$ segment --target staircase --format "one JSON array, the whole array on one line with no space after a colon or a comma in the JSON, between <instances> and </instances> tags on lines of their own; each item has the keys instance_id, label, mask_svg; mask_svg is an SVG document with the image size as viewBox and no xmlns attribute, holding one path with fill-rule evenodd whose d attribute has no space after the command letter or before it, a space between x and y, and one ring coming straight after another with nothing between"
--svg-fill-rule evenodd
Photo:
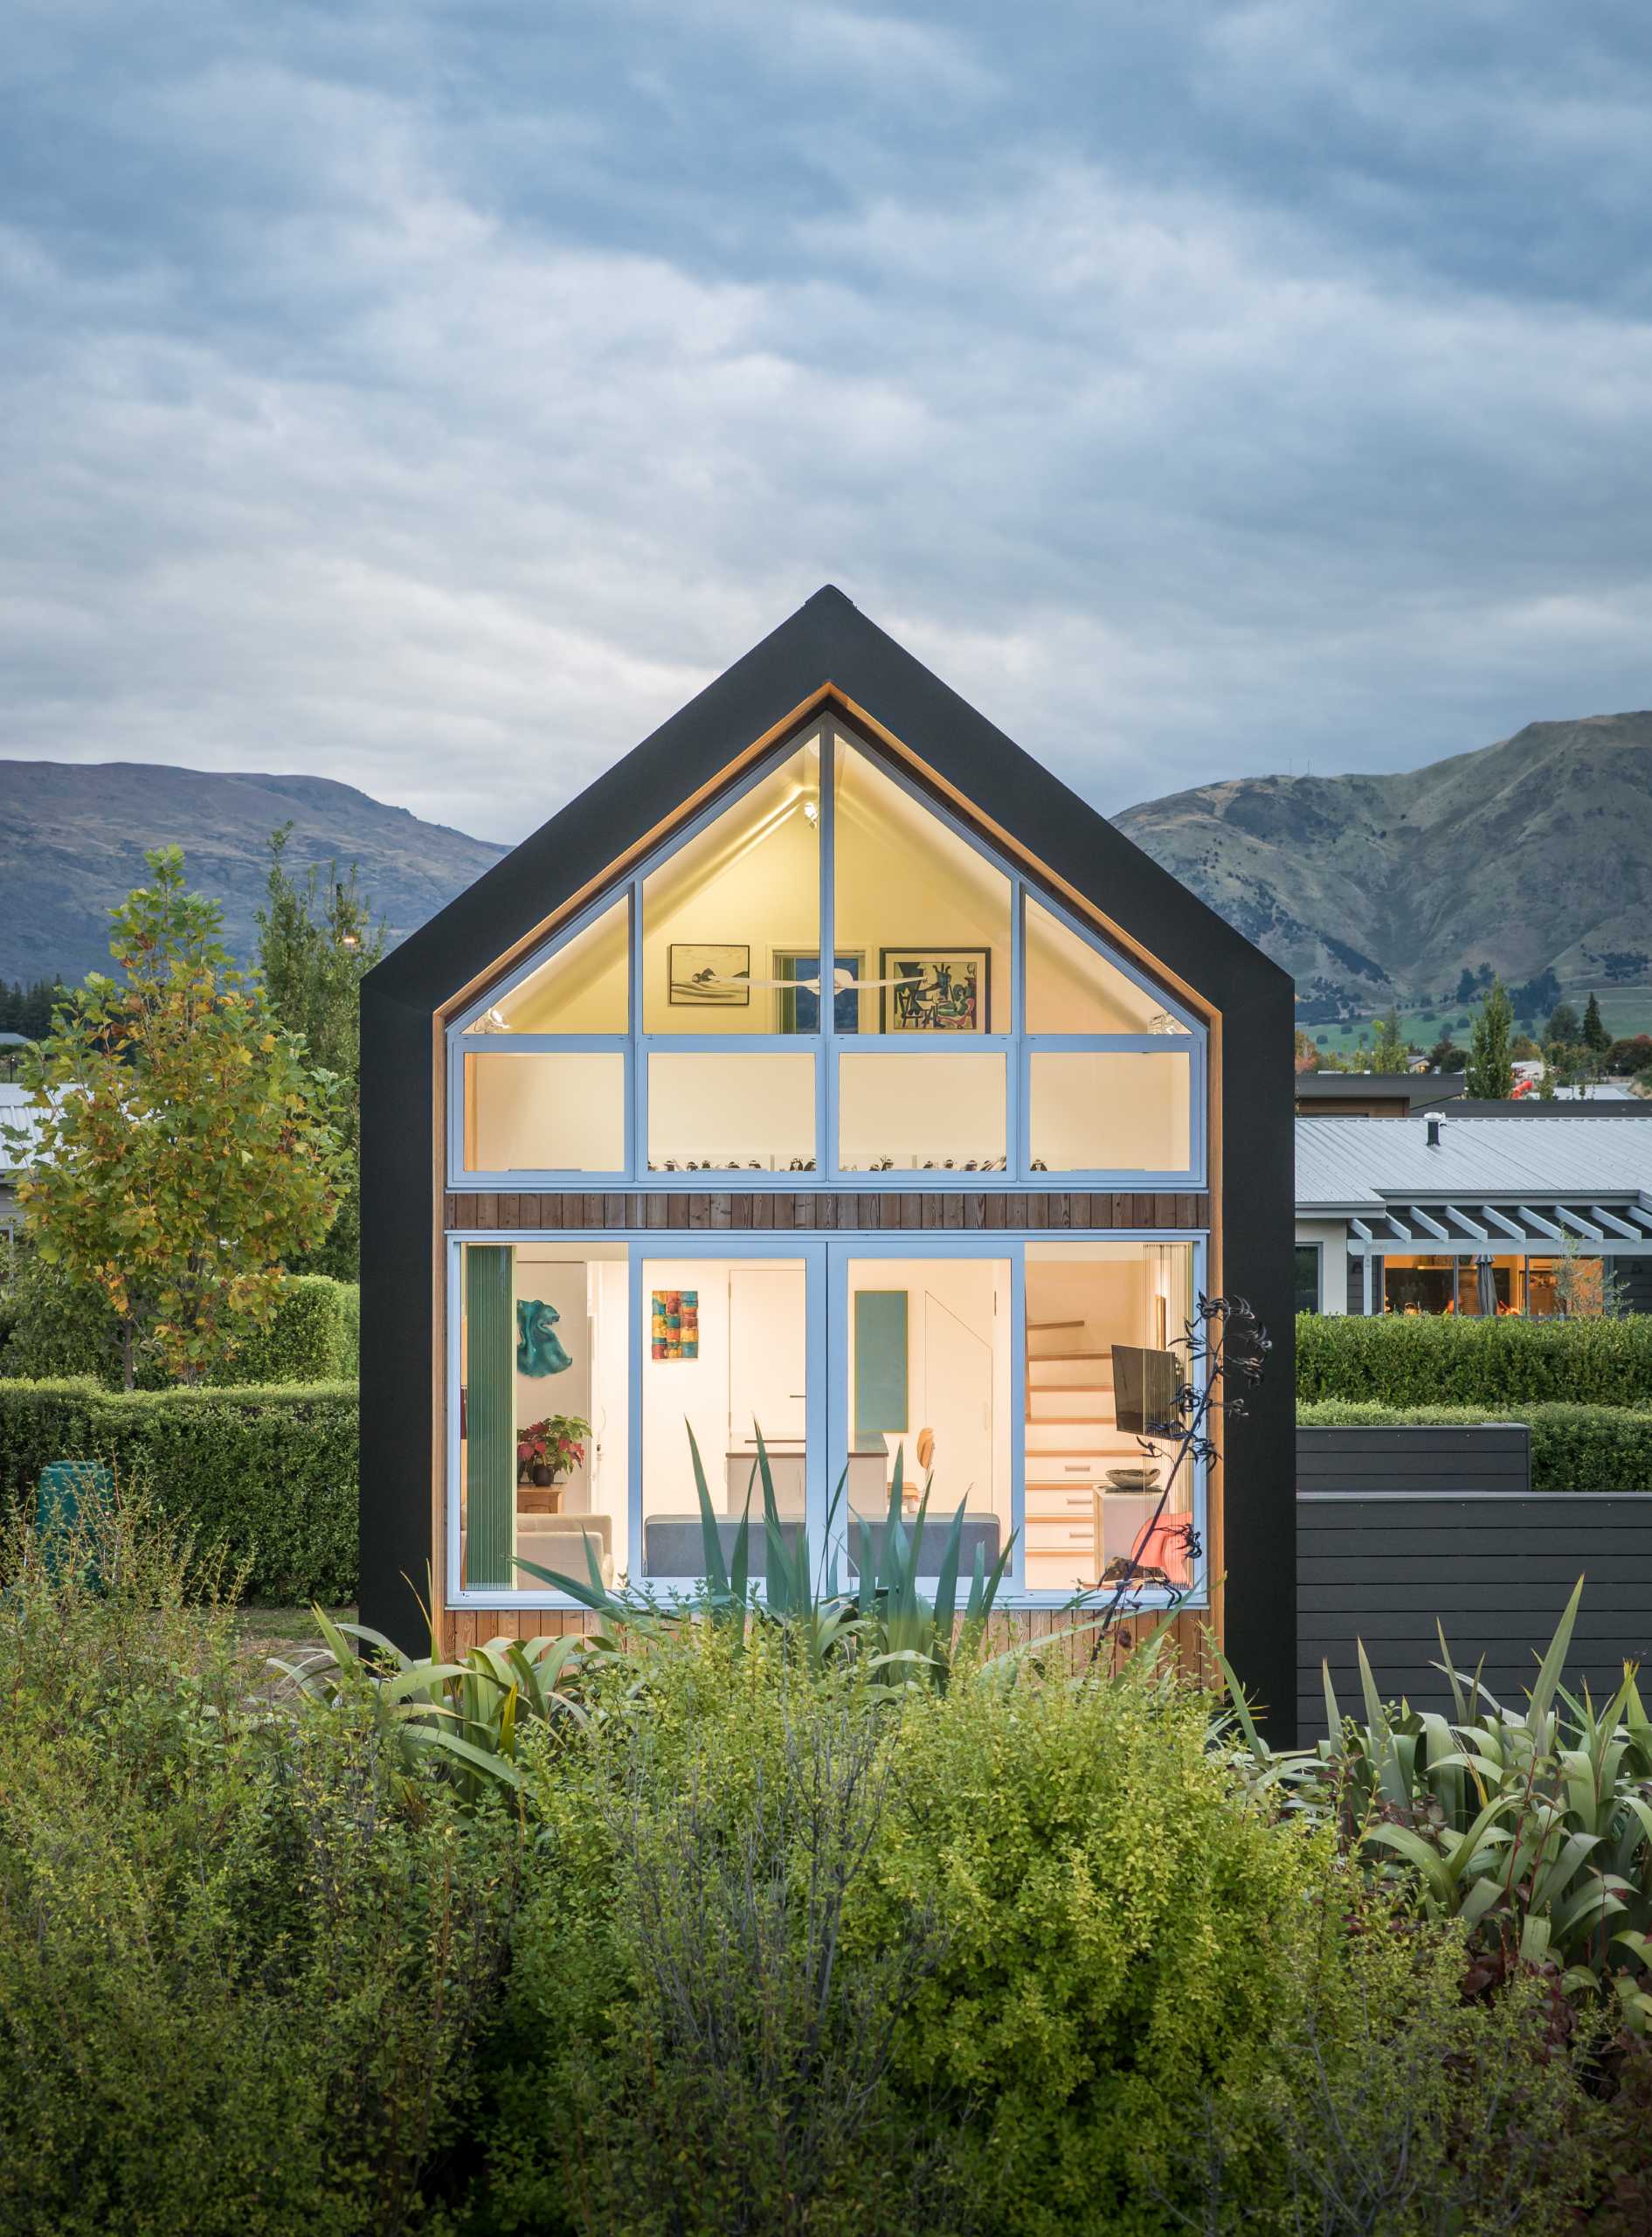
<instances>
[{"instance_id":1,"label":"staircase","mask_svg":"<svg viewBox=\"0 0 1652 2237\"><path fill-rule=\"evenodd\" d=\"M1136 1437L1118 1431L1115 1415L1110 1350L1087 1348L1087 1323L1082 1320L1044 1320L1027 1323L1025 1389L1026 1582L1029 1589L1072 1591L1079 1583L1098 1583L1102 1564L1096 1548L1094 1494L1108 1469L1139 1464L1142 1457ZM1109 1493L1109 1502L1133 1513L1139 1501Z\"/></svg>"}]
</instances>

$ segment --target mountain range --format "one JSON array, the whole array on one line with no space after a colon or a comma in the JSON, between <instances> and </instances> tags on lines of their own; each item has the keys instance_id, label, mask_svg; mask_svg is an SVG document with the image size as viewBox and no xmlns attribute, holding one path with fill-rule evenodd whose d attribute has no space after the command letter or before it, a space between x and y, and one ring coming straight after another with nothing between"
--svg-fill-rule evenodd
<instances>
[{"instance_id":1,"label":"mountain range","mask_svg":"<svg viewBox=\"0 0 1652 2237\"><path fill-rule=\"evenodd\" d=\"M1402 775L1234 778L1137 806L1115 819L1118 827L1294 974L1304 1020L1356 1015L1451 988L1462 970L1488 966L1512 983L1552 972L1565 981L1642 986L1652 971L1652 711L1531 724L1510 738ZM363 885L395 938L417 926L506 851L319 777L195 772L158 765L0 762L0 978L78 977L106 962L107 911L144 876L143 850L170 841L184 848L190 883L223 901L227 943L244 959L252 952L273 828L291 821L288 866L359 862Z\"/></svg>"},{"instance_id":2,"label":"mountain range","mask_svg":"<svg viewBox=\"0 0 1652 2237\"><path fill-rule=\"evenodd\" d=\"M1363 1012L1449 989L1463 969L1486 966L1512 984L1552 971L1561 981L1643 985L1652 957L1652 711L1531 724L1509 738L1401 775L1242 778L1206 786L1138 806L1115 818L1119 828L1293 973L1304 1017Z\"/></svg>"},{"instance_id":3,"label":"mountain range","mask_svg":"<svg viewBox=\"0 0 1652 2237\"><path fill-rule=\"evenodd\" d=\"M163 765L0 761L0 978L27 982L58 973L68 982L107 966L109 910L146 877L144 851L170 842L183 847L190 884L224 904L225 945L244 961L256 946L256 912L265 898L270 833L290 821L287 869L300 879L309 863L360 864L362 885L393 940L415 928L498 859L505 848L421 820L342 783L312 776L204 772Z\"/></svg>"}]
</instances>

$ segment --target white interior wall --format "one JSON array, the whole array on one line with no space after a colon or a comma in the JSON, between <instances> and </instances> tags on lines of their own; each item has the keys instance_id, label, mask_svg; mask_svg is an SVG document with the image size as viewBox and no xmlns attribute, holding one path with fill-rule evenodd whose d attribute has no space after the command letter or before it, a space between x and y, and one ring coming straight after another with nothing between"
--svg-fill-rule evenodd
<instances>
[{"instance_id":1,"label":"white interior wall","mask_svg":"<svg viewBox=\"0 0 1652 2237\"><path fill-rule=\"evenodd\" d=\"M731 1435L729 1275L760 1262L696 1258L646 1260L639 1306L644 1317L642 1376L643 1502L644 1514L697 1514L698 1507L687 1428L694 1428L714 1506L722 1511ZM698 1292L699 1356L696 1360L654 1361L647 1336L653 1291L691 1290ZM806 1389L805 1315L799 1303L806 1280L801 1258L760 1261L766 1268L787 1273L796 1285L791 1312L797 1355L789 1368L777 1353L771 1362L777 1375L784 1375L784 1392L776 1387L774 1418L785 1410L791 1392ZM740 1402L763 1403L747 1387Z\"/></svg>"},{"instance_id":2,"label":"white interior wall","mask_svg":"<svg viewBox=\"0 0 1652 2237\"><path fill-rule=\"evenodd\" d=\"M541 1377L515 1375L516 1428L557 1413L591 1420L593 1343L586 1261L553 1245L518 1245L515 1257L515 1300L536 1299L552 1306L560 1316L556 1332L572 1362L565 1371ZM562 1504L570 1511L584 1511L588 1506L588 1464L583 1464L569 1476Z\"/></svg>"},{"instance_id":3,"label":"white interior wall","mask_svg":"<svg viewBox=\"0 0 1652 2237\"><path fill-rule=\"evenodd\" d=\"M1020 1428L1013 1415L1011 1264L1006 1260L945 1257L851 1259L847 1271L849 1299L845 1370L850 1380L847 1418L854 1423L854 1299L860 1291L904 1290L908 1296L908 1432L885 1440L892 1450L886 1482L892 1474L894 1446L902 1445L904 1480L911 1484L923 1480L916 1452L917 1435L926 1426L936 1433L932 1511L950 1514L966 1494L969 1511L998 1513L1006 1539L1010 1525L1011 1455ZM953 1314L988 1350L990 1356L990 1431L978 1423L950 1417L929 1387L926 1368L926 1298Z\"/></svg>"},{"instance_id":4,"label":"white interior wall","mask_svg":"<svg viewBox=\"0 0 1652 2237\"><path fill-rule=\"evenodd\" d=\"M819 828L804 812L809 801L819 802L818 756L805 751L791 757L646 879L644 890L641 970L644 1022L650 1033L771 1034L778 1030L779 993L753 988L745 1004L674 1005L670 999L670 947L676 943L746 945L753 978L773 978L775 952L813 952L819 948Z\"/></svg>"},{"instance_id":5,"label":"white interior wall","mask_svg":"<svg viewBox=\"0 0 1652 2237\"><path fill-rule=\"evenodd\" d=\"M1030 1153L1051 1172L1098 1170L1180 1171L1191 1164L1191 1062L1185 1052L1168 1051L1035 1051L1031 1057Z\"/></svg>"},{"instance_id":6,"label":"white interior wall","mask_svg":"<svg viewBox=\"0 0 1652 2237\"><path fill-rule=\"evenodd\" d=\"M619 1050L466 1053L467 1168L480 1173L530 1171L617 1173L625 1169L625 1056Z\"/></svg>"},{"instance_id":7,"label":"white interior wall","mask_svg":"<svg viewBox=\"0 0 1652 2237\"><path fill-rule=\"evenodd\" d=\"M1007 877L875 767L865 755L845 746L837 799L834 866L835 938L838 946L864 952L866 978L879 978L881 949L974 947L990 950L989 1019L993 1030L1006 1030L1010 1014L1010 884ZM861 1031L876 1032L880 1022L879 993L870 990L861 996Z\"/></svg>"},{"instance_id":8,"label":"white interior wall","mask_svg":"<svg viewBox=\"0 0 1652 2237\"><path fill-rule=\"evenodd\" d=\"M510 1032L621 1033L626 1031L629 978L627 901L624 895L496 1005Z\"/></svg>"},{"instance_id":9,"label":"white interior wall","mask_svg":"<svg viewBox=\"0 0 1652 2237\"><path fill-rule=\"evenodd\" d=\"M1006 1063L1003 1055L950 1047L910 1053L885 1049L840 1056L839 1154L846 1168L867 1169L883 1155L892 1157L897 1167L922 1167L927 1160L986 1162L1006 1154Z\"/></svg>"},{"instance_id":10,"label":"white interior wall","mask_svg":"<svg viewBox=\"0 0 1652 2237\"><path fill-rule=\"evenodd\" d=\"M1165 1008L1161 999L1146 992L1028 895L1026 914L1026 1030L1031 1033L1141 1034L1153 1029L1153 1019Z\"/></svg>"},{"instance_id":11,"label":"white interior wall","mask_svg":"<svg viewBox=\"0 0 1652 2237\"><path fill-rule=\"evenodd\" d=\"M730 1160L744 1165L756 1159L763 1170L785 1169L793 1158L806 1160L815 1157L815 1055L811 1051L749 1051L720 1049L714 1051L653 1051L649 1052L648 1159L655 1168L667 1160Z\"/></svg>"}]
</instances>

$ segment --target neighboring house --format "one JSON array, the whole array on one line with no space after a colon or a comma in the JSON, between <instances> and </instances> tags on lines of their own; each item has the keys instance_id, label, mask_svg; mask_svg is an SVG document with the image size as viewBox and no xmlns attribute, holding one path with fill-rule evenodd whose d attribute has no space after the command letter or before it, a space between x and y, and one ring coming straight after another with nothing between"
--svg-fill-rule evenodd
<instances>
[{"instance_id":1,"label":"neighboring house","mask_svg":"<svg viewBox=\"0 0 1652 2237\"><path fill-rule=\"evenodd\" d=\"M27 1036L11 1030L0 1031L0 1085L15 1084L17 1071L25 1052L35 1045Z\"/></svg>"},{"instance_id":2,"label":"neighboring house","mask_svg":"<svg viewBox=\"0 0 1652 2237\"><path fill-rule=\"evenodd\" d=\"M1405 1117L1415 1111L1447 1103L1463 1094L1464 1075L1436 1073L1343 1073L1326 1070L1299 1073L1295 1076L1296 1107L1298 1116Z\"/></svg>"},{"instance_id":3,"label":"neighboring house","mask_svg":"<svg viewBox=\"0 0 1652 2237\"><path fill-rule=\"evenodd\" d=\"M38 1118L31 1107L32 1091L17 1083L0 1081L0 1236L10 1237L21 1225L23 1215L17 1203L17 1188L29 1162L29 1144L38 1133ZM20 1145L11 1138L19 1131L25 1139Z\"/></svg>"},{"instance_id":4,"label":"neighboring house","mask_svg":"<svg viewBox=\"0 0 1652 2237\"><path fill-rule=\"evenodd\" d=\"M1652 1106L1638 1115L1614 1103L1587 1112L1577 1106L1445 1105L1438 1113L1404 1119L1298 1118L1296 1127L1296 1307L1327 1312L1516 1312L1542 1317L1582 1309L1652 1310Z\"/></svg>"},{"instance_id":5,"label":"neighboring house","mask_svg":"<svg viewBox=\"0 0 1652 2237\"><path fill-rule=\"evenodd\" d=\"M1175 1345L1201 1291L1249 1297L1275 1337L1267 1378L1149 1549L1149 1564L1218 1618L1240 1673L1288 1717L1294 1622L1289 1100L1293 993L1285 974L829 587L380 964L363 987L363 1617L416 1647L426 1589L447 1640L579 1624L577 1608L517 1564L670 1589L703 1566L689 1427L730 1548L764 1430L786 1534L849 1578L857 1550L849 1517L884 1518L898 1449L909 1484L932 1463L937 1512L964 1506L964 1563L1007 1555L1005 1602L1050 1627L1075 1591L1117 1571L1158 1496L1108 1481L1143 1457L1116 1409L1110 1347ZM592 1424L563 1483L519 1482L517 1430L554 1416Z\"/></svg>"}]
</instances>

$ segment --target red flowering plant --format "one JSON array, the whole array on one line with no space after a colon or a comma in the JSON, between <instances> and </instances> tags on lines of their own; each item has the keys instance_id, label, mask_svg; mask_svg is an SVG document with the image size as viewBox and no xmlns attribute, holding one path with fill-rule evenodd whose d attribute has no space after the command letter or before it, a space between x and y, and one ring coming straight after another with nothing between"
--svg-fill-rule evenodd
<instances>
[{"instance_id":1,"label":"red flowering plant","mask_svg":"<svg viewBox=\"0 0 1652 2237\"><path fill-rule=\"evenodd\" d=\"M516 1450L519 1469L548 1468L553 1479L565 1475L583 1463L585 1456L584 1440L591 1435L591 1423L577 1416L556 1415L518 1428Z\"/></svg>"}]
</instances>

